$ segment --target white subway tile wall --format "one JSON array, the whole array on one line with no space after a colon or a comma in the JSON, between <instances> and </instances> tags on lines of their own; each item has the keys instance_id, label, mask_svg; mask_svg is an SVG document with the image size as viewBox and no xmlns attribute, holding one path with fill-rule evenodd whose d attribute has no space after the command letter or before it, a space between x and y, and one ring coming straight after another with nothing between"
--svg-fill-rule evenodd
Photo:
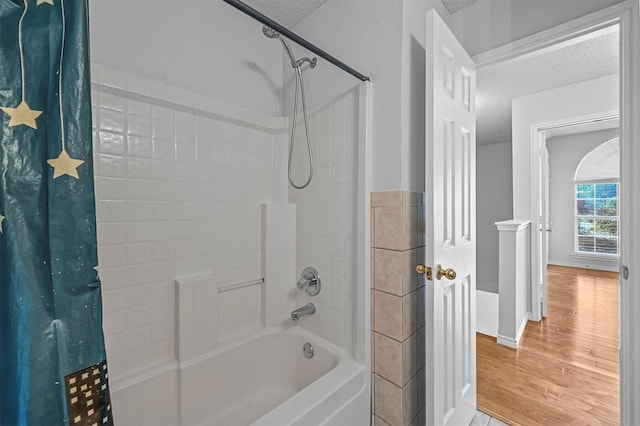
<instances>
[{"instance_id":1,"label":"white subway tile wall","mask_svg":"<svg viewBox=\"0 0 640 426\"><path fill-rule=\"evenodd\" d=\"M289 189L290 202L297 203L297 250L296 269L298 274L307 266L314 266L321 276L322 289L319 295L311 297L300 291L296 294L298 307L310 302L316 303L316 314L302 319L300 325L349 351L353 350L353 329L355 270L356 205L357 163L356 159L358 110L357 94L354 90L340 97L333 102L312 112L309 116L309 123L315 167L313 179L308 188L301 190ZM293 174L295 183L299 185L305 182L308 171L308 164L304 126L299 121L296 136Z\"/></svg>"},{"instance_id":2,"label":"white subway tile wall","mask_svg":"<svg viewBox=\"0 0 640 426\"><path fill-rule=\"evenodd\" d=\"M173 279L178 276L212 269L222 284L232 284L261 278L260 203L286 200L286 119L267 117L131 74L92 64L92 93L94 136L94 158L98 231L99 271L103 286L104 325L111 377L118 378L175 358L175 300ZM221 301L229 300L229 307L220 311L223 336L260 326L260 286L244 289L242 294L227 294ZM237 321L238 309L245 307L250 314ZM242 304L238 297L250 303Z\"/></svg>"}]
</instances>

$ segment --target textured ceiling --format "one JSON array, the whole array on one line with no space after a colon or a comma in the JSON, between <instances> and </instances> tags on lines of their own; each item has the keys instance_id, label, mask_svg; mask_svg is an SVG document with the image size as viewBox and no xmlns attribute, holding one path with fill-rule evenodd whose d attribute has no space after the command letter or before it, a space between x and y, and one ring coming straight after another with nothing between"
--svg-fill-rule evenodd
<instances>
[{"instance_id":1,"label":"textured ceiling","mask_svg":"<svg viewBox=\"0 0 640 426\"><path fill-rule=\"evenodd\" d=\"M445 6L450 14L452 14L477 1L478 0L442 0L442 2Z\"/></svg>"},{"instance_id":2,"label":"textured ceiling","mask_svg":"<svg viewBox=\"0 0 640 426\"><path fill-rule=\"evenodd\" d=\"M618 73L618 31L611 32L542 54L518 58L507 62L480 68L477 75L477 145L511 141L511 99L612 74Z\"/></svg>"},{"instance_id":3,"label":"textured ceiling","mask_svg":"<svg viewBox=\"0 0 640 426\"><path fill-rule=\"evenodd\" d=\"M284 26L288 28L293 27L323 4L327 0L246 0L247 4Z\"/></svg>"}]
</instances>

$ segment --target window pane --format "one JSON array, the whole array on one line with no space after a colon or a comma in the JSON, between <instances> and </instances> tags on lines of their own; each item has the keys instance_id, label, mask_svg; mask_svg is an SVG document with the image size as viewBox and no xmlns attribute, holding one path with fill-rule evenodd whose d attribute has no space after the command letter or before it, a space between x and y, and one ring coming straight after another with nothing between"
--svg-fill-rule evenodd
<instances>
[{"instance_id":1,"label":"window pane","mask_svg":"<svg viewBox=\"0 0 640 426\"><path fill-rule=\"evenodd\" d=\"M578 252L609 254L619 254L618 230L619 203L618 199L619 183L607 183L589 184L576 184L577 240ZM597 220L594 216L603 218Z\"/></svg>"},{"instance_id":2,"label":"window pane","mask_svg":"<svg viewBox=\"0 0 640 426\"><path fill-rule=\"evenodd\" d=\"M595 198L617 198L617 183L607 183L605 184L595 184Z\"/></svg>"},{"instance_id":3,"label":"window pane","mask_svg":"<svg viewBox=\"0 0 640 426\"><path fill-rule=\"evenodd\" d=\"M596 202L596 216L618 216L617 209L617 199L597 199Z\"/></svg>"},{"instance_id":4,"label":"window pane","mask_svg":"<svg viewBox=\"0 0 640 426\"><path fill-rule=\"evenodd\" d=\"M594 229L593 219L578 219L578 234L581 235L593 235Z\"/></svg>"},{"instance_id":5,"label":"window pane","mask_svg":"<svg viewBox=\"0 0 640 426\"><path fill-rule=\"evenodd\" d=\"M578 239L578 251L585 252L594 252L595 247L595 239L592 237L588 237L580 236Z\"/></svg>"},{"instance_id":6,"label":"window pane","mask_svg":"<svg viewBox=\"0 0 640 426\"><path fill-rule=\"evenodd\" d=\"M594 198L594 185L592 184L577 184L576 187L577 198L581 199L590 198Z\"/></svg>"},{"instance_id":7,"label":"window pane","mask_svg":"<svg viewBox=\"0 0 640 426\"><path fill-rule=\"evenodd\" d=\"M595 220L595 234L598 236L602 236L606 237L613 236L618 236L618 220Z\"/></svg>"},{"instance_id":8,"label":"window pane","mask_svg":"<svg viewBox=\"0 0 640 426\"><path fill-rule=\"evenodd\" d=\"M577 214L585 216L583 215L593 216L594 214L594 207L595 205L594 200L590 200L580 199L578 200L577 201Z\"/></svg>"},{"instance_id":9,"label":"window pane","mask_svg":"<svg viewBox=\"0 0 640 426\"><path fill-rule=\"evenodd\" d=\"M596 242L596 253L614 254L618 254L618 240L615 238L595 238Z\"/></svg>"}]
</instances>

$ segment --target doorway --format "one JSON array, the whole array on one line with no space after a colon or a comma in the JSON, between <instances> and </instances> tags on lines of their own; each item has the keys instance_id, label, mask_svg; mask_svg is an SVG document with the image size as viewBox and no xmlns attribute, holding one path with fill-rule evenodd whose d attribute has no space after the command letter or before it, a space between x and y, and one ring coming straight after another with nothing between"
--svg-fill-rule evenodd
<instances>
[{"instance_id":1,"label":"doorway","mask_svg":"<svg viewBox=\"0 0 640 426\"><path fill-rule=\"evenodd\" d=\"M600 424L619 424L619 370L618 259L612 257L617 250L617 200L619 180L619 157L616 153L617 120L600 120L579 125L550 128L540 132L541 150L540 194L543 229L532 231L548 237L547 242L551 248L540 256L546 280L542 319L538 322L529 321L517 352L496 344L495 340L482 335L478 335L478 407L509 424L564 424L596 422Z\"/></svg>"},{"instance_id":2,"label":"doorway","mask_svg":"<svg viewBox=\"0 0 640 426\"><path fill-rule=\"evenodd\" d=\"M538 131L540 141L539 184L540 222L537 235L539 239L539 267L541 278L541 317L547 317L548 292L547 287L547 266L553 265L618 272L619 268L620 250L619 221L620 187L619 122L617 115L604 114L590 120L573 119Z\"/></svg>"},{"instance_id":3,"label":"doorway","mask_svg":"<svg viewBox=\"0 0 640 426\"><path fill-rule=\"evenodd\" d=\"M512 217L519 219L530 218L533 223L532 229L537 232L541 224L540 204L537 199L539 195L539 166L538 145L516 145L516 138L527 141L536 139L538 129L534 130L533 126L542 123L548 123L554 119L537 117L531 121L518 123L522 128L513 131L513 172L522 176L514 177L513 184L514 209ZM634 423L630 419L637 414L629 403L633 400L633 374L635 367L631 362L631 349L625 349L625 338L632 339L631 334L624 334L625 324L630 327L632 323L631 301L626 309L623 302L621 319L623 329L621 346L622 350L621 363L624 372L626 367L630 378L623 378L622 389L622 418L625 423ZM581 36L598 29L602 29L615 23L624 22L629 25L622 6L616 10L610 10L583 26ZM629 62L633 55L629 53L630 35L635 33L627 27L622 36L622 87L630 88L629 84L631 79L627 73L630 66ZM543 315L543 307L540 301L538 283L542 274L540 269L534 267L535 272L532 277L530 297L532 316L536 319L541 319ZM625 122L625 114L630 114L635 103L629 101L629 93L621 93L622 99L614 103L621 106L622 121ZM635 262L635 246L627 242L623 244L623 262ZM621 137L629 145L634 129L628 125L623 127ZM630 158L623 158L622 162L628 177L634 174L631 167L632 162ZM534 242L531 253L536 257L541 256L539 241ZM624 295L632 296L632 290L622 287L622 301L626 300ZM632 191L628 191L628 204L633 205L636 201L631 197ZM552 44L549 39L539 45L546 49ZM557 35L551 38L561 39L565 42L570 39L566 33L563 39ZM627 210L627 219L631 225L631 210ZM505 57L511 59L517 55L511 52ZM635 4L628 2L625 7L634 8ZM533 50L529 45L529 50L523 49L530 55ZM575 35L577 29L574 27L569 30ZM628 276L625 272L622 279L626 280ZM634 229L632 224L627 230ZM536 260L532 265L540 264ZM625 404L625 398L630 402ZM621 269L626 271L626 266Z\"/></svg>"}]
</instances>

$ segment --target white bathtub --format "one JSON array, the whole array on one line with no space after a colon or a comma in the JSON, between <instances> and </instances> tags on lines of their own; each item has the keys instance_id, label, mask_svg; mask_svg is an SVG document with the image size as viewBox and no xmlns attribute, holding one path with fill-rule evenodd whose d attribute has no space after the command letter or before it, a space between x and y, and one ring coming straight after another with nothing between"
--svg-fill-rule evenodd
<instances>
[{"instance_id":1,"label":"white bathtub","mask_svg":"<svg viewBox=\"0 0 640 426\"><path fill-rule=\"evenodd\" d=\"M354 360L347 352L297 327L286 330L269 330L180 364L180 422L183 426L194 425L266 425L369 424L368 395L364 395L365 383L365 367ZM314 347L314 356L308 360L303 354L303 346L307 341Z\"/></svg>"}]
</instances>

